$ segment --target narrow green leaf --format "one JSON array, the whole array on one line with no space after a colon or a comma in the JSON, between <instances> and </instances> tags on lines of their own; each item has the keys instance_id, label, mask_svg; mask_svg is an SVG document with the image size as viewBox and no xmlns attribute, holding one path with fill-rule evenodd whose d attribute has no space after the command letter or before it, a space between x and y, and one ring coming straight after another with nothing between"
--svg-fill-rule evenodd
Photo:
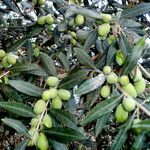
<instances>
[{"instance_id":1,"label":"narrow green leaf","mask_svg":"<svg viewBox=\"0 0 150 150\"><path fill-rule=\"evenodd\" d=\"M134 6L133 8L125 9L122 14L122 17L127 18L131 18L144 14L149 12L150 8L150 3L141 3L139 4Z\"/></svg>"},{"instance_id":2,"label":"narrow green leaf","mask_svg":"<svg viewBox=\"0 0 150 150\"><path fill-rule=\"evenodd\" d=\"M98 31L94 30L92 31L88 34L87 38L83 47L84 50L87 50L91 48L95 43L98 37L97 32Z\"/></svg>"},{"instance_id":3,"label":"narrow green leaf","mask_svg":"<svg viewBox=\"0 0 150 150\"><path fill-rule=\"evenodd\" d=\"M25 136L29 137L28 131L25 125L23 125L23 123L21 121L9 118L5 118L1 119L5 124L14 129L19 133L26 135Z\"/></svg>"},{"instance_id":4,"label":"narrow green leaf","mask_svg":"<svg viewBox=\"0 0 150 150\"><path fill-rule=\"evenodd\" d=\"M56 72L56 68L53 60L45 53L41 53L40 56L40 58L43 64L45 69L48 73L49 75L53 75L56 76L57 74Z\"/></svg>"},{"instance_id":5,"label":"narrow green leaf","mask_svg":"<svg viewBox=\"0 0 150 150\"><path fill-rule=\"evenodd\" d=\"M138 60L142 57L142 53L146 46L146 42L145 41L146 37L142 37L144 38L141 38L133 48L129 55L127 56L123 66L123 74L129 74L134 68L137 64Z\"/></svg>"},{"instance_id":6,"label":"narrow green leaf","mask_svg":"<svg viewBox=\"0 0 150 150\"><path fill-rule=\"evenodd\" d=\"M93 108L92 109L91 111L86 114L86 115L80 123L83 127L85 125L90 122L91 122L96 119L110 112L116 107L119 102L118 96L116 96L111 98L104 100L106 101L103 101L98 104Z\"/></svg>"},{"instance_id":7,"label":"narrow green leaf","mask_svg":"<svg viewBox=\"0 0 150 150\"><path fill-rule=\"evenodd\" d=\"M87 67L91 68L95 68L94 62L93 62L91 58L83 49L79 48L74 48L74 50L76 54L78 60L81 64L86 66Z\"/></svg>"},{"instance_id":8,"label":"narrow green leaf","mask_svg":"<svg viewBox=\"0 0 150 150\"><path fill-rule=\"evenodd\" d=\"M79 71L68 74L67 77L66 77L63 79L62 80L58 86L59 88L63 88L68 89L72 88L76 85L80 84L84 79L85 81L86 76L87 78L88 72L89 71L86 71L82 69L83 70L79 70Z\"/></svg>"},{"instance_id":9,"label":"narrow green leaf","mask_svg":"<svg viewBox=\"0 0 150 150\"><path fill-rule=\"evenodd\" d=\"M144 120L140 122L137 124L135 124L131 127L134 128L139 128L143 130L147 130L150 131L150 120Z\"/></svg>"},{"instance_id":10,"label":"narrow green leaf","mask_svg":"<svg viewBox=\"0 0 150 150\"><path fill-rule=\"evenodd\" d=\"M127 131L131 128L133 120L135 116L135 111L134 114L129 118L127 123L124 124L123 128L121 128L119 132L115 138L114 141L111 146L110 150L120 150L122 146L123 146L125 141L126 141L127 137Z\"/></svg>"},{"instance_id":11,"label":"narrow green leaf","mask_svg":"<svg viewBox=\"0 0 150 150\"><path fill-rule=\"evenodd\" d=\"M63 141L81 141L87 139L84 135L77 131L73 129L67 127L61 128L63 127L53 127L47 130L44 130L42 131L49 135L53 138L56 139Z\"/></svg>"},{"instance_id":12,"label":"narrow green leaf","mask_svg":"<svg viewBox=\"0 0 150 150\"><path fill-rule=\"evenodd\" d=\"M14 150L25 150L29 141L30 140L26 139L21 142L22 143L17 144Z\"/></svg>"},{"instance_id":13,"label":"narrow green leaf","mask_svg":"<svg viewBox=\"0 0 150 150\"><path fill-rule=\"evenodd\" d=\"M58 56L66 71L69 71L70 65L70 63L67 57L66 58L66 54L65 56L61 51L58 55Z\"/></svg>"},{"instance_id":14,"label":"narrow green leaf","mask_svg":"<svg viewBox=\"0 0 150 150\"><path fill-rule=\"evenodd\" d=\"M108 113L104 115L97 119L96 123L95 132L96 137L99 135L107 122L110 116L110 113Z\"/></svg>"},{"instance_id":15,"label":"narrow green leaf","mask_svg":"<svg viewBox=\"0 0 150 150\"><path fill-rule=\"evenodd\" d=\"M39 97L41 96L42 92L42 90L36 86L28 82L26 82L22 80L9 80L9 84L14 88L20 92L21 92L30 96Z\"/></svg>"},{"instance_id":16,"label":"narrow green leaf","mask_svg":"<svg viewBox=\"0 0 150 150\"><path fill-rule=\"evenodd\" d=\"M27 117L34 117L35 115L32 110L29 106L20 102L0 102L0 108L4 109L11 112L12 113L13 113L20 116Z\"/></svg>"},{"instance_id":17,"label":"narrow green leaf","mask_svg":"<svg viewBox=\"0 0 150 150\"><path fill-rule=\"evenodd\" d=\"M87 80L79 86L79 87L75 93L75 94L80 95L82 95L92 91L96 89L100 86L105 82L105 76L103 74L99 74L98 76L91 78Z\"/></svg>"},{"instance_id":18,"label":"narrow green leaf","mask_svg":"<svg viewBox=\"0 0 150 150\"><path fill-rule=\"evenodd\" d=\"M145 132L143 132L137 136L133 145L132 146L131 150L142 150L146 136L145 137Z\"/></svg>"},{"instance_id":19,"label":"narrow green leaf","mask_svg":"<svg viewBox=\"0 0 150 150\"><path fill-rule=\"evenodd\" d=\"M64 144L54 140L50 140L50 143L54 149L55 150L68 150L67 145Z\"/></svg>"}]
</instances>

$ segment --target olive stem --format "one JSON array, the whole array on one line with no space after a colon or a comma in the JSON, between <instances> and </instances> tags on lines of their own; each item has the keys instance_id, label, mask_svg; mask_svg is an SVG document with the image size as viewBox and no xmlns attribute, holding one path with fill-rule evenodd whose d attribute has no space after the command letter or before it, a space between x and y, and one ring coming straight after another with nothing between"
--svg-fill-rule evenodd
<instances>
[{"instance_id":1,"label":"olive stem","mask_svg":"<svg viewBox=\"0 0 150 150\"><path fill-rule=\"evenodd\" d=\"M10 73L10 71L8 71L4 73L0 76L0 79L6 75Z\"/></svg>"},{"instance_id":2,"label":"olive stem","mask_svg":"<svg viewBox=\"0 0 150 150\"><path fill-rule=\"evenodd\" d=\"M148 73L148 71L140 64L138 64L138 65L143 72L145 73L148 78L150 78L150 73Z\"/></svg>"}]
</instances>

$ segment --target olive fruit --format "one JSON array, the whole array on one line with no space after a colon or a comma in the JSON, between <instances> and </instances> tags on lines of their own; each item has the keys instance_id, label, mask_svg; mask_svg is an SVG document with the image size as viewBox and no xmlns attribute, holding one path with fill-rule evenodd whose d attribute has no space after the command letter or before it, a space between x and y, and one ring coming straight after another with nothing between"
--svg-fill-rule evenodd
<instances>
[{"instance_id":1,"label":"olive fruit","mask_svg":"<svg viewBox=\"0 0 150 150\"><path fill-rule=\"evenodd\" d=\"M75 24L75 23L74 19L70 19L68 23L69 26L74 26Z\"/></svg>"},{"instance_id":2,"label":"olive fruit","mask_svg":"<svg viewBox=\"0 0 150 150\"><path fill-rule=\"evenodd\" d=\"M52 126L52 121L51 117L47 114L45 114L43 118L43 122L42 120L43 124L44 125L48 128L51 128Z\"/></svg>"},{"instance_id":3,"label":"olive fruit","mask_svg":"<svg viewBox=\"0 0 150 150\"><path fill-rule=\"evenodd\" d=\"M38 118L32 118L31 121L30 125L31 123L31 127L35 127L36 126L38 122Z\"/></svg>"},{"instance_id":4,"label":"olive fruit","mask_svg":"<svg viewBox=\"0 0 150 150\"><path fill-rule=\"evenodd\" d=\"M48 140L44 133L42 131L39 135L36 146L41 150L48 150Z\"/></svg>"},{"instance_id":5,"label":"olive fruit","mask_svg":"<svg viewBox=\"0 0 150 150\"><path fill-rule=\"evenodd\" d=\"M37 23L40 25L44 25L46 22L46 16L41 16L43 17L38 18Z\"/></svg>"},{"instance_id":6,"label":"olive fruit","mask_svg":"<svg viewBox=\"0 0 150 150\"><path fill-rule=\"evenodd\" d=\"M129 83L129 79L128 76L124 75L119 78L119 83L122 85L127 85Z\"/></svg>"},{"instance_id":7,"label":"olive fruit","mask_svg":"<svg viewBox=\"0 0 150 150\"><path fill-rule=\"evenodd\" d=\"M45 4L45 0L37 0L38 4L40 5L44 5Z\"/></svg>"},{"instance_id":8,"label":"olive fruit","mask_svg":"<svg viewBox=\"0 0 150 150\"><path fill-rule=\"evenodd\" d=\"M105 23L101 25L98 27L98 34L103 37L107 35L110 31L110 27L109 23Z\"/></svg>"},{"instance_id":9,"label":"olive fruit","mask_svg":"<svg viewBox=\"0 0 150 150\"><path fill-rule=\"evenodd\" d=\"M71 31L69 33L73 38L77 38L75 37L77 36L75 32Z\"/></svg>"},{"instance_id":10,"label":"olive fruit","mask_svg":"<svg viewBox=\"0 0 150 150\"><path fill-rule=\"evenodd\" d=\"M132 124L133 126L132 127L137 124L141 122L141 119L137 119L139 118L135 119L134 119ZM138 134L142 131L141 130L140 128L133 128L134 132Z\"/></svg>"},{"instance_id":11,"label":"olive fruit","mask_svg":"<svg viewBox=\"0 0 150 150\"><path fill-rule=\"evenodd\" d=\"M61 109L62 107L62 103L61 99L57 96L57 97L53 99L51 105L52 103L52 108L57 109Z\"/></svg>"},{"instance_id":12,"label":"olive fruit","mask_svg":"<svg viewBox=\"0 0 150 150\"><path fill-rule=\"evenodd\" d=\"M130 75L133 80L136 81L140 80L142 78L142 74L139 68L137 67L134 69L133 70L131 73L131 75Z\"/></svg>"},{"instance_id":13,"label":"olive fruit","mask_svg":"<svg viewBox=\"0 0 150 150\"><path fill-rule=\"evenodd\" d=\"M39 47L37 47L33 49L34 56L37 57L39 56L40 52L40 51Z\"/></svg>"},{"instance_id":14,"label":"olive fruit","mask_svg":"<svg viewBox=\"0 0 150 150\"><path fill-rule=\"evenodd\" d=\"M123 90L130 96L134 98L138 97L137 96L137 93L134 87L131 83L129 83L123 86L122 87Z\"/></svg>"},{"instance_id":15,"label":"olive fruit","mask_svg":"<svg viewBox=\"0 0 150 150\"><path fill-rule=\"evenodd\" d=\"M59 80L57 77L51 76L47 78L46 82L49 86L54 87L58 84Z\"/></svg>"},{"instance_id":16,"label":"olive fruit","mask_svg":"<svg viewBox=\"0 0 150 150\"><path fill-rule=\"evenodd\" d=\"M102 14L101 16L103 21L106 23L110 22L112 19L111 15L109 14Z\"/></svg>"},{"instance_id":17,"label":"olive fruit","mask_svg":"<svg viewBox=\"0 0 150 150\"><path fill-rule=\"evenodd\" d=\"M53 25L54 19L51 15L47 15L46 18L46 20L45 20L47 24L51 25L52 23Z\"/></svg>"},{"instance_id":18,"label":"olive fruit","mask_svg":"<svg viewBox=\"0 0 150 150\"><path fill-rule=\"evenodd\" d=\"M112 72L108 75L107 75L106 79L109 84L113 84L117 82L118 80L118 76L113 72Z\"/></svg>"},{"instance_id":19,"label":"olive fruit","mask_svg":"<svg viewBox=\"0 0 150 150\"><path fill-rule=\"evenodd\" d=\"M116 109L115 114L116 121L122 123L126 121L128 117L128 112L123 109L122 104L119 104Z\"/></svg>"},{"instance_id":20,"label":"olive fruit","mask_svg":"<svg viewBox=\"0 0 150 150\"><path fill-rule=\"evenodd\" d=\"M70 39L70 41L71 45L75 46L77 43L78 42L74 39Z\"/></svg>"},{"instance_id":21,"label":"olive fruit","mask_svg":"<svg viewBox=\"0 0 150 150\"><path fill-rule=\"evenodd\" d=\"M38 100L35 104L33 110L36 114L38 114L42 113L46 106L46 102L43 100Z\"/></svg>"},{"instance_id":22,"label":"olive fruit","mask_svg":"<svg viewBox=\"0 0 150 150\"><path fill-rule=\"evenodd\" d=\"M6 56L2 59L2 63L1 61L3 67L8 68L10 64L7 62L7 57Z\"/></svg>"},{"instance_id":23,"label":"olive fruit","mask_svg":"<svg viewBox=\"0 0 150 150\"><path fill-rule=\"evenodd\" d=\"M100 93L103 98L107 98L110 94L110 86L106 85L102 87L100 91Z\"/></svg>"},{"instance_id":24,"label":"olive fruit","mask_svg":"<svg viewBox=\"0 0 150 150\"><path fill-rule=\"evenodd\" d=\"M104 74L106 75L110 74L112 70L110 66L104 66L103 71Z\"/></svg>"},{"instance_id":25,"label":"olive fruit","mask_svg":"<svg viewBox=\"0 0 150 150\"><path fill-rule=\"evenodd\" d=\"M29 141L28 146L32 146L36 144L37 140L38 140L39 134L35 127L31 127L29 131L28 132L30 136L31 140Z\"/></svg>"},{"instance_id":26,"label":"olive fruit","mask_svg":"<svg viewBox=\"0 0 150 150\"><path fill-rule=\"evenodd\" d=\"M57 95L57 89L53 88L50 89L43 92L42 97L43 100L47 100L55 98Z\"/></svg>"},{"instance_id":27,"label":"olive fruit","mask_svg":"<svg viewBox=\"0 0 150 150\"><path fill-rule=\"evenodd\" d=\"M71 93L67 90L62 89L58 90L58 96L63 100L69 100L71 96Z\"/></svg>"},{"instance_id":28,"label":"olive fruit","mask_svg":"<svg viewBox=\"0 0 150 150\"><path fill-rule=\"evenodd\" d=\"M4 57L5 57L6 54L4 50L0 49L0 59Z\"/></svg>"},{"instance_id":29,"label":"olive fruit","mask_svg":"<svg viewBox=\"0 0 150 150\"><path fill-rule=\"evenodd\" d=\"M116 61L119 66L123 65L123 64L125 60L123 55L120 49L118 52L117 50L116 57Z\"/></svg>"},{"instance_id":30,"label":"olive fruit","mask_svg":"<svg viewBox=\"0 0 150 150\"><path fill-rule=\"evenodd\" d=\"M122 102L122 104L123 108L127 111L133 111L135 109L136 103L134 99L133 98L127 97L128 98L124 98Z\"/></svg>"},{"instance_id":31,"label":"olive fruit","mask_svg":"<svg viewBox=\"0 0 150 150\"><path fill-rule=\"evenodd\" d=\"M137 94L142 94L144 91L146 87L146 83L144 78L141 78L141 79L135 82L134 83L134 87L136 90Z\"/></svg>"},{"instance_id":32,"label":"olive fruit","mask_svg":"<svg viewBox=\"0 0 150 150\"><path fill-rule=\"evenodd\" d=\"M110 35L107 39L109 45L116 41L116 37L114 35Z\"/></svg>"},{"instance_id":33,"label":"olive fruit","mask_svg":"<svg viewBox=\"0 0 150 150\"><path fill-rule=\"evenodd\" d=\"M16 59L15 55L11 54L8 54L6 57L6 59L9 64L15 64L16 63Z\"/></svg>"},{"instance_id":34,"label":"olive fruit","mask_svg":"<svg viewBox=\"0 0 150 150\"><path fill-rule=\"evenodd\" d=\"M75 24L80 26L84 24L84 16L82 15L77 15L75 18Z\"/></svg>"}]
</instances>

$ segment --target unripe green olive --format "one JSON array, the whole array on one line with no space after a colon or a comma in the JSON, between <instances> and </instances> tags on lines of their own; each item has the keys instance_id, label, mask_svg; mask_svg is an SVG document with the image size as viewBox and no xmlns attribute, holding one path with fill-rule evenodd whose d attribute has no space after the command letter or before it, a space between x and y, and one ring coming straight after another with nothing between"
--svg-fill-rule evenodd
<instances>
[{"instance_id":1,"label":"unripe green olive","mask_svg":"<svg viewBox=\"0 0 150 150\"><path fill-rule=\"evenodd\" d=\"M52 126L52 121L51 117L47 114L45 114L43 118L43 122L42 120L43 124L44 125L48 128L51 128Z\"/></svg>"},{"instance_id":2,"label":"unripe green olive","mask_svg":"<svg viewBox=\"0 0 150 150\"><path fill-rule=\"evenodd\" d=\"M137 93L134 87L131 83L129 83L123 86L122 87L123 90L130 96L134 98L138 97L137 96Z\"/></svg>"},{"instance_id":3,"label":"unripe green olive","mask_svg":"<svg viewBox=\"0 0 150 150\"><path fill-rule=\"evenodd\" d=\"M74 19L70 19L68 23L69 26L74 26L75 24L75 23Z\"/></svg>"},{"instance_id":4,"label":"unripe green olive","mask_svg":"<svg viewBox=\"0 0 150 150\"><path fill-rule=\"evenodd\" d=\"M46 106L46 102L43 100L38 100L35 104L33 110L36 114L38 114L42 113Z\"/></svg>"},{"instance_id":5,"label":"unripe green olive","mask_svg":"<svg viewBox=\"0 0 150 150\"><path fill-rule=\"evenodd\" d=\"M134 83L134 87L136 90L137 94L141 94L145 91L146 85L145 79L143 78L141 78L141 79L135 82Z\"/></svg>"},{"instance_id":6,"label":"unripe green olive","mask_svg":"<svg viewBox=\"0 0 150 150\"><path fill-rule=\"evenodd\" d=\"M45 0L37 0L39 5L44 5L45 4Z\"/></svg>"},{"instance_id":7,"label":"unripe green olive","mask_svg":"<svg viewBox=\"0 0 150 150\"><path fill-rule=\"evenodd\" d=\"M102 87L100 91L100 93L103 98L107 98L110 94L110 86L106 85Z\"/></svg>"},{"instance_id":8,"label":"unripe green olive","mask_svg":"<svg viewBox=\"0 0 150 150\"><path fill-rule=\"evenodd\" d=\"M39 47L37 47L33 49L34 56L37 57L39 56L40 52L40 51Z\"/></svg>"},{"instance_id":9,"label":"unripe green olive","mask_svg":"<svg viewBox=\"0 0 150 150\"><path fill-rule=\"evenodd\" d=\"M6 59L9 64L13 64L13 66L16 62L16 58L15 55L11 54L9 54L5 57L8 57Z\"/></svg>"},{"instance_id":10,"label":"unripe green olive","mask_svg":"<svg viewBox=\"0 0 150 150\"><path fill-rule=\"evenodd\" d=\"M135 119L134 119L132 124L134 125L140 123L141 121L141 119L137 119L139 118ZM139 128L133 128L134 132L138 134L141 133L142 130Z\"/></svg>"},{"instance_id":11,"label":"unripe green olive","mask_svg":"<svg viewBox=\"0 0 150 150\"><path fill-rule=\"evenodd\" d=\"M134 99L129 97L128 98L124 98L122 102L122 104L123 108L127 111L133 111L135 108L136 107L136 103Z\"/></svg>"},{"instance_id":12,"label":"unripe green olive","mask_svg":"<svg viewBox=\"0 0 150 150\"><path fill-rule=\"evenodd\" d=\"M75 24L80 26L84 24L84 16L82 15L77 15L75 19Z\"/></svg>"},{"instance_id":13,"label":"unripe green olive","mask_svg":"<svg viewBox=\"0 0 150 150\"><path fill-rule=\"evenodd\" d=\"M44 133L42 131L39 135L36 146L41 150L48 150L48 146L49 148L48 144L48 140Z\"/></svg>"},{"instance_id":14,"label":"unripe green olive","mask_svg":"<svg viewBox=\"0 0 150 150\"><path fill-rule=\"evenodd\" d=\"M28 132L30 136L31 140L29 141L28 146L32 146L36 144L39 136L39 134L35 127L31 127L29 131Z\"/></svg>"},{"instance_id":15,"label":"unripe green olive","mask_svg":"<svg viewBox=\"0 0 150 150\"><path fill-rule=\"evenodd\" d=\"M30 125L31 123L31 127L35 127L36 126L38 122L38 118L32 118L31 121Z\"/></svg>"},{"instance_id":16,"label":"unripe green olive","mask_svg":"<svg viewBox=\"0 0 150 150\"><path fill-rule=\"evenodd\" d=\"M55 109L61 109L62 107L62 103L61 99L57 96L57 97L53 99L51 105L52 103L52 108Z\"/></svg>"},{"instance_id":17,"label":"unripe green olive","mask_svg":"<svg viewBox=\"0 0 150 150\"><path fill-rule=\"evenodd\" d=\"M111 35L107 38L108 42L109 45L116 41L116 37L113 35Z\"/></svg>"},{"instance_id":18,"label":"unripe green olive","mask_svg":"<svg viewBox=\"0 0 150 150\"><path fill-rule=\"evenodd\" d=\"M47 78L46 82L49 86L54 87L58 84L59 80L57 77L51 76Z\"/></svg>"},{"instance_id":19,"label":"unripe green olive","mask_svg":"<svg viewBox=\"0 0 150 150\"><path fill-rule=\"evenodd\" d=\"M109 23L105 23L101 25L98 27L98 34L103 37L105 37L110 31L110 27Z\"/></svg>"},{"instance_id":20,"label":"unripe green olive","mask_svg":"<svg viewBox=\"0 0 150 150\"><path fill-rule=\"evenodd\" d=\"M1 61L3 67L6 68L7 68L11 65L7 62L7 57L6 56L2 59L2 63Z\"/></svg>"},{"instance_id":21,"label":"unripe green olive","mask_svg":"<svg viewBox=\"0 0 150 150\"><path fill-rule=\"evenodd\" d=\"M77 38L75 37L77 36L75 32L71 31L69 31L69 33L73 38Z\"/></svg>"},{"instance_id":22,"label":"unripe green olive","mask_svg":"<svg viewBox=\"0 0 150 150\"><path fill-rule=\"evenodd\" d=\"M47 100L55 98L57 95L57 89L53 88L50 89L45 91L44 91L42 95L42 99L46 101Z\"/></svg>"},{"instance_id":23,"label":"unripe green olive","mask_svg":"<svg viewBox=\"0 0 150 150\"><path fill-rule=\"evenodd\" d=\"M46 16L41 16L43 17L38 18L37 23L40 25L44 25L46 22Z\"/></svg>"},{"instance_id":24,"label":"unripe green olive","mask_svg":"<svg viewBox=\"0 0 150 150\"><path fill-rule=\"evenodd\" d=\"M129 83L129 79L128 76L124 75L119 78L119 83L122 85L127 85Z\"/></svg>"},{"instance_id":25,"label":"unripe green olive","mask_svg":"<svg viewBox=\"0 0 150 150\"><path fill-rule=\"evenodd\" d=\"M51 15L47 15L46 18L46 23L50 25L53 24L54 20L54 19Z\"/></svg>"},{"instance_id":26,"label":"unripe green olive","mask_svg":"<svg viewBox=\"0 0 150 150\"><path fill-rule=\"evenodd\" d=\"M106 78L107 82L110 84L115 84L118 80L118 76L113 72L111 72Z\"/></svg>"},{"instance_id":27,"label":"unripe green olive","mask_svg":"<svg viewBox=\"0 0 150 150\"><path fill-rule=\"evenodd\" d=\"M116 109L115 114L116 121L122 123L126 121L128 117L128 112L124 110L121 104L119 104Z\"/></svg>"},{"instance_id":28,"label":"unripe green olive","mask_svg":"<svg viewBox=\"0 0 150 150\"><path fill-rule=\"evenodd\" d=\"M75 46L77 43L78 42L74 39L70 39L70 41L71 45Z\"/></svg>"},{"instance_id":29,"label":"unripe green olive","mask_svg":"<svg viewBox=\"0 0 150 150\"><path fill-rule=\"evenodd\" d=\"M118 52L117 50L116 57L116 61L119 66L123 65L123 64L125 60L123 55L120 49Z\"/></svg>"},{"instance_id":30,"label":"unripe green olive","mask_svg":"<svg viewBox=\"0 0 150 150\"><path fill-rule=\"evenodd\" d=\"M59 89L61 90L58 90L58 96L63 100L69 100L71 96L71 93L67 90L63 89Z\"/></svg>"},{"instance_id":31,"label":"unripe green olive","mask_svg":"<svg viewBox=\"0 0 150 150\"><path fill-rule=\"evenodd\" d=\"M130 75L133 80L136 81L140 80L142 78L142 74L139 68L137 66L131 73Z\"/></svg>"},{"instance_id":32,"label":"unripe green olive","mask_svg":"<svg viewBox=\"0 0 150 150\"><path fill-rule=\"evenodd\" d=\"M103 71L104 74L106 75L110 74L112 70L110 66L104 66Z\"/></svg>"},{"instance_id":33,"label":"unripe green olive","mask_svg":"<svg viewBox=\"0 0 150 150\"><path fill-rule=\"evenodd\" d=\"M4 50L0 49L0 58L1 60L4 56L5 57L6 54Z\"/></svg>"},{"instance_id":34,"label":"unripe green olive","mask_svg":"<svg viewBox=\"0 0 150 150\"><path fill-rule=\"evenodd\" d=\"M110 22L112 19L111 15L109 14L102 14L101 16L103 21L106 23Z\"/></svg>"}]
</instances>

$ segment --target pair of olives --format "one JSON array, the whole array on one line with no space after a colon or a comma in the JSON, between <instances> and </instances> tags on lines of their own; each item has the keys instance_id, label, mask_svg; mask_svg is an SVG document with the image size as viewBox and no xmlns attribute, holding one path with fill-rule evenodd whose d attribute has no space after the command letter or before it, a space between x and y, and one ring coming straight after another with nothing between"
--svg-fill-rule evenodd
<instances>
[{"instance_id":1,"label":"pair of olives","mask_svg":"<svg viewBox=\"0 0 150 150\"><path fill-rule=\"evenodd\" d=\"M6 68L7 68L11 65L14 65L16 62L16 56L15 55L11 53L7 53L3 50L0 50L0 55L1 65Z\"/></svg>"},{"instance_id":2,"label":"pair of olives","mask_svg":"<svg viewBox=\"0 0 150 150\"><path fill-rule=\"evenodd\" d=\"M54 20L54 19L50 14L46 16L42 16L38 18L37 23L40 25L48 24L49 25L53 24Z\"/></svg>"}]
</instances>

